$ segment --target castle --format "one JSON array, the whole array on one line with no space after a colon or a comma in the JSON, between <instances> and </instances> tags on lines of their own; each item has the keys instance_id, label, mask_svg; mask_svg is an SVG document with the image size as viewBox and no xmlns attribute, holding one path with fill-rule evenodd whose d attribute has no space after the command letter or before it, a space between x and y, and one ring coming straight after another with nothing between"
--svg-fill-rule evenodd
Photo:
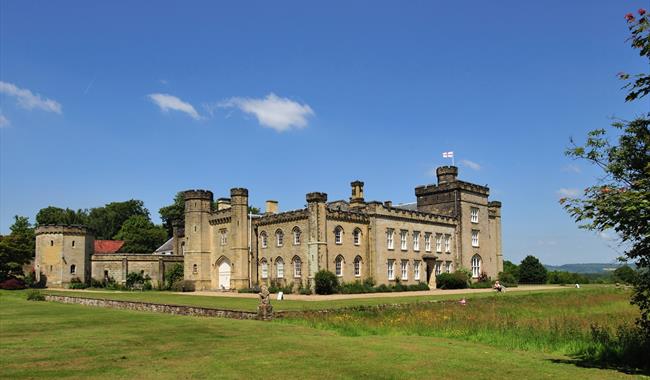
<instances>
[{"instance_id":1,"label":"castle","mask_svg":"<svg viewBox=\"0 0 650 380\"><path fill-rule=\"evenodd\" d=\"M36 270L47 274L49 286L65 286L74 274L87 280L91 277L99 279L109 276L124 282L127 273L139 270L153 279L154 283L164 281L165 268L177 262L183 262L185 279L193 281L197 290L225 290L240 289L273 282L285 286L313 286L314 274L322 268L331 271L344 283L371 277L379 284L425 282L435 288L435 275L462 267L470 270L474 279L485 273L494 279L503 268L501 241L501 202L488 200L489 188L459 180L457 166L444 166L437 169L437 184L415 187L416 203L394 205L390 202L365 201L364 182L351 182L351 199L329 202L325 193L315 192L306 194L306 208L279 213L277 201L266 201L266 211L260 215L249 213L248 190L243 188L230 189L230 198L219 198L214 208L213 192L205 190L185 190L185 222L174 227L174 236L167 245L171 245L171 255L146 254L121 254L101 255L92 251L92 234L82 227L44 226L37 229Z\"/></svg>"}]
</instances>

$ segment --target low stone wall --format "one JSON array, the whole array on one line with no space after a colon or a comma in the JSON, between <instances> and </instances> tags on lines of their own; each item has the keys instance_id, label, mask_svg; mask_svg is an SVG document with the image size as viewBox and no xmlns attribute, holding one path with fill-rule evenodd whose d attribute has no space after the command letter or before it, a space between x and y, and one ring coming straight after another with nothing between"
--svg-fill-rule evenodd
<instances>
[{"instance_id":1,"label":"low stone wall","mask_svg":"<svg viewBox=\"0 0 650 380\"><path fill-rule=\"evenodd\" d=\"M46 301L50 301L63 303L110 308L129 310L167 313L177 315L216 317L239 319L257 319L257 312L250 312L222 309L218 309L178 305L161 304L133 301L126 301L103 299L89 298L73 296L51 295L45 295Z\"/></svg>"}]
</instances>

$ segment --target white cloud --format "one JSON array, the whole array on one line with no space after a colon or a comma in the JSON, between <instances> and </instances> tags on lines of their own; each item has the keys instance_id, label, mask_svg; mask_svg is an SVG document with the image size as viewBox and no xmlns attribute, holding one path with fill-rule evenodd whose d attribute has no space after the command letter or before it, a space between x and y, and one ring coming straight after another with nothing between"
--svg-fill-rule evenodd
<instances>
[{"instance_id":1,"label":"white cloud","mask_svg":"<svg viewBox=\"0 0 650 380\"><path fill-rule=\"evenodd\" d=\"M194 119L197 120L201 119L201 117L192 105L172 95L159 93L155 93L153 94L149 94L148 96L154 103L158 105L163 112L167 112L171 110L182 112L187 114Z\"/></svg>"},{"instance_id":2,"label":"white cloud","mask_svg":"<svg viewBox=\"0 0 650 380\"><path fill-rule=\"evenodd\" d=\"M41 97L41 95L32 93L29 89L22 89L11 83L4 82L0 81L0 93L16 98L19 105L24 108L30 110L35 108L50 112L54 112L58 114L62 114L62 108L61 104L51 99Z\"/></svg>"},{"instance_id":3,"label":"white cloud","mask_svg":"<svg viewBox=\"0 0 650 380\"><path fill-rule=\"evenodd\" d=\"M254 115L262 126L271 128L279 132L287 131L293 128L299 129L307 127L308 123L307 118L314 115L314 112L310 106L306 104L301 104L286 98L281 98L271 93L262 99L234 97L222 102L218 103L218 107L225 108L235 107L246 113Z\"/></svg>"},{"instance_id":4,"label":"white cloud","mask_svg":"<svg viewBox=\"0 0 650 380\"><path fill-rule=\"evenodd\" d=\"M2 114L0 112L0 128L6 127L10 126L11 122Z\"/></svg>"},{"instance_id":5,"label":"white cloud","mask_svg":"<svg viewBox=\"0 0 650 380\"><path fill-rule=\"evenodd\" d=\"M581 168L578 166L574 164L568 164L562 168L562 171L570 173L581 173Z\"/></svg>"},{"instance_id":6,"label":"white cloud","mask_svg":"<svg viewBox=\"0 0 650 380\"><path fill-rule=\"evenodd\" d=\"M464 159L460 161L465 166L471 168L469 169L477 170L477 171L481 169L481 165L475 162L468 160Z\"/></svg>"},{"instance_id":7,"label":"white cloud","mask_svg":"<svg viewBox=\"0 0 650 380\"><path fill-rule=\"evenodd\" d=\"M574 188L560 188L557 192L557 194L563 197L574 197L578 195L579 194L579 190Z\"/></svg>"}]
</instances>

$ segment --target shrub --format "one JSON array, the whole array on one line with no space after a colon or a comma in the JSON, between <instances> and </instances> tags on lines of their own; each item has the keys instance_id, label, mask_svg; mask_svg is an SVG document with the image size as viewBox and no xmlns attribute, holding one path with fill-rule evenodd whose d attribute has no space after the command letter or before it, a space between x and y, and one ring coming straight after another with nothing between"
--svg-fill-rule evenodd
<instances>
[{"instance_id":1,"label":"shrub","mask_svg":"<svg viewBox=\"0 0 650 380\"><path fill-rule=\"evenodd\" d=\"M453 273L442 273L436 276L436 287L440 289L464 289L468 287L468 279L466 273L457 271Z\"/></svg>"},{"instance_id":2,"label":"shrub","mask_svg":"<svg viewBox=\"0 0 650 380\"><path fill-rule=\"evenodd\" d=\"M83 289L87 288L87 285L78 277L74 277L70 279L70 283L68 287L68 288L73 289Z\"/></svg>"},{"instance_id":3,"label":"shrub","mask_svg":"<svg viewBox=\"0 0 650 380\"><path fill-rule=\"evenodd\" d=\"M582 350L581 354L586 361L596 363L600 365L611 365L636 368L646 370L650 370L650 363L647 359L647 354L650 350L650 339L643 334L643 330L637 326L631 325L620 325L617 330L616 334L612 334L607 328L592 324L591 328L592 342L588 347Z\"/></svg>"},{"instance_id":4,"label":"shrub","mask_svg":"<svg viewBox=\"0 0 650 380\"><path fill-rule=\"evenodd\" d=\"M369 285L364 281L363 283L358 280L351 283L344 283L340 285L339 289L340 293L345 294L349 294L370 293L375 291L374 286Z\"/></svg>"},{"instance_id":5,"label":"shrub","mask_svg":"<svg viewBox=\"0 0 650 380\"><path fill-rule=\"evenodd\" d=\"M519 266L519 282L524 284L528 283L533 284L542 284L546 283L547 279L547 270L536 257L530 255L524 258Z\"/></svg>"},{"instance_id":6,"label":"shrub","mask_svg":"<svg viewBox=\"0 0 650 380\"><path fill-rule=\"evenodd\" d=\"M166 289L170 289L172 285L176 282L184 279L184 271L183 264L179 263L176 263L165 272L165 279Z\"/></svg>"},{"instance_id":7,"label":"shrub","mask_svg":"<svg viewBox=\"0 0 650 380\"><path fill-rule=\"evenodd\" d=\"M141 273L131 272L127 274L126 282L126 286L128 289L132 289L135 287L142 287L144 284L145 280L144 276Z\"/></svg>"},{"instance_id":8,"label":"shrub","mask_svg":"<svg viewBox=\"0 0 650 380\"><path fill-rule=\"evenodd\" d=\"M107 285L102 281L98 280L94 278L91 278L90 281L90 287L95 288L103 288Z\"/></svg>"},{"instance_id":9,"label":"shrub","mask_svg":"<svg viewBox=\"0 0 650 380\"><path fill-rule=\"evenodd\" d=\"M40 272L40 280L36 281L35 269L33 269L24 277L25 285L30 288L45 288L47 280L47 278L44 273Z\"/></svg>"},{"instance_id":10,"label":"shrub","mask_svg":"<svg viewBox=\"0 0 650 380\"><path fill-rule=\"evenodd\" d=\"M321 270L316 273L315 278L315 289L317 294L332 294L337 292L339 285L338 280L335 274L329 271L325 270Z\"/></svg>"},{"instance_id":11,"label":"shrub","mask_svg":"<svg viewBox=\"0 0 650 380\"><path fill-rule=\"evenodd\" d=\"M195 286L193 281L185 280L181 280L172 284L171 290L177 292L194 292L195 290Z\"/></svg>"},{"instance_id":12,"label":"shrub","mask_svg":"<svg viewBox=\"0 0 650 380\"><path fill-rule=\"evenodd\" d=\"M517 280L514 274L509 272L500 272L498 275L498 279L502 285L504 285L508 287L512 287L517 285Z\"/></svg>"},{"instance_id":13,"label":"shrub","mask_svg":"<svg viewBox=\"0 0 650 380\"><path fill-rule=\"evenodd\" d=\"M14 278L10 278L0 282L0 289L9 290L18 290L25 289L26 287L25 282L22 280Z\"/></svg>"},{"instance_id":14,"label":"shrub","mask_svg":"<svg viewBox=\"0 0 650 380\"><path fill-rule=\"evenodd\" d=\"M470 288L475 289L481 289L490 288L494 285L493 284L492 282L478 282L470 284Z\"/></svg>"},{"instance_id":15,"label":"shrub","mask_svg":"<svg viewBox=\"0 0 650 380\"><path fill-rule=\"evenodd\" d=\"M407 290L412 291L419 291L430 290L430 289L429 285L423 282L418 282L418 284L415 284L409 285Z\"/></svg>"},{"instance_id":16,"label":"shrub","mask_svg":"<svg viewBox=\"0 0 650 380\"><path fill-rule=\"evenodd\" d=\"M32 301L45 301L45 297L40 291L31 289L27 294L27 295L26 299Z\"/></svg>"}]
</instances>

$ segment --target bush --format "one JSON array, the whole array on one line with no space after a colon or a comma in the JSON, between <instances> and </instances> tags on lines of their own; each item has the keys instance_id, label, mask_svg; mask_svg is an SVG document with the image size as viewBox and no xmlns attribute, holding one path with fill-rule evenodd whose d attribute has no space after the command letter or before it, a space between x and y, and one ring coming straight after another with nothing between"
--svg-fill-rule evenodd
<instances>
[{"instance_id":1,"label":"bush","mask_svg":"<svg viewBox=\"0 0 650 380\"><path fill-rule=\"evenodd\" d=\"M581 354L586 361L601 365L638 368L639 369L650 370L650 363L647 359L648 352L650 351L650 339L643 334L643 330L637 326L631 325L622 325L618 327L616 334L612 334L607 328L596 325L591 325L592 342L588 347L582 350Z\"/></svg>"},{"instance_id":2,"label":"bush","mask_svg":"<svg viewBox=\"0 0 650 380\"><path fill-rule=\"evenodd\" d=\"M470 288L475 289L480 289L491 288L493 287L493 283L491 281L489 282L478 282L470 284Z\"/></svg>"},{"instance_id":3,"label":"bush","mask_svg":"<svg viewBox=\"0 0 650 380\"><path fill-rule=\"evenodd\" d=\"M40 281L36 281L35 269L34 271L33 269L25 276L24 280L26 286L30 288L45 288L47 280L47 277L41 271L40 276Z\"/></svg>"},{"instance_id":4,"label":"bush","mask_svg":"<svg viewBox=\"0 0 650 380\"><path fill-rule=\"evenodd\" d=\"M194 292L195 290L195 286L193 281L185 280L181 280L172 284L171 290L177 292Z\"/></svg>"},{"instance_id":5,"label":"bush","mask_svg":"<svg viewBox=\"0 0 650 380\"><path fill-rule=\"evenodd\" d=\"M547 280L547 270L536 257L530 255L524 258L519 266L519 283L526 284L545 284Z\"/></svg>"},{"instance_id":6,"label":"bush","mask_svg":"<svg viewBox=\"0 0 650 380\"><path fill-rule=\"evenodd\" d=\"M26 285L24 281L16 278L10 278L0 282L0 289L9 290L18 290L25 289Z\"/></svg>"},{"instance_id":7,"label":"bush","mask_svg":"<svg viewBox=\"0 0 650 380\"><path fill-rule=\"evenodd\" d=\"M498 275L498 279L502 285L506 286L507 287L512 287L517 285L517 279L513 273L507 272L500 272Z\"/></svg>"},{"instance_id":8,"label":"bush","mask_svg":"<svg viewBox=\"0 0 650 380\"><path fill-rule=\"evenodd\" d=\"M436 287L439 289L464 289L468 287L468 281L467 274L461 271L457 271L453 273L442 273L436 276Z\"/></svg>"},{"instance_id":9,"label":"bush","mask_svg":"<svg viewBox=\"0 0 650 380\"><path fill-rule=\"evenodd\" d=\"M172 285L176 282L184 279L184 271L183 264L179 263L176 263L169 269L165 273L165 279L166 289L170 289Z\"/></svg>"},{"instance_id":10,"label":"bush","mask_svg":"<svg viewBox=\"0 0 650 380\"><path fill-rule=\"evenodd\" d=\"M321 270L316 273L315 278L315 290L317 294L332 294L337 292L339 285L338 280L335 274L329 271L325 270Z\"/></svg>"},{"instance_id":11,"label":"bush","mask_svg":"<svg viewBox=\"0 0 650 380\"><path fill-rule=\"evenodd\" d=\"M45 297L40 291L36 290L30 290L27 294L27 295L26 299L32 301L45 301Z\"/></svg>"},{"instance_id":12,"label":"bush","mask_svg":"<svg viewBox=\"0 0 650 380\"><path fill-rule=\"evenodd\" d=\"M98 280L94 278L91 278L90 281L90 287L95 288L103 288L107 285L102 281Z\"/></svg>"},{"instance_id":13,"label":"bush","mask_svg":"<svg viewBox=\"0 0 650 380\"><path fill-rule=\"evenodd\" d=\"M74 277L70 279L70 283L68 287L68 288L73 289L83 289L87 288L87 285L78 277Z\"/></svg>"}]
</instances>

